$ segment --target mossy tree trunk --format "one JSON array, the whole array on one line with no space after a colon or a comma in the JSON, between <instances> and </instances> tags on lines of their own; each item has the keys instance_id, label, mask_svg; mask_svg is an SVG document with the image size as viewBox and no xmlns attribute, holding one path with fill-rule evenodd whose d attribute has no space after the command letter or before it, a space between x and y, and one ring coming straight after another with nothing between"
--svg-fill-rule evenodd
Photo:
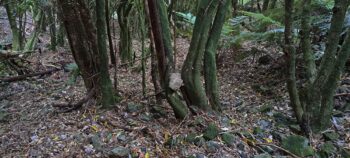
<instances>
[{"instance_id":1,"label":"mossy tree trunk","mask_svg":"<svg viewBox=\"0 0 350 158\"><path fill-rule=\"evenodd\" d=\"M198 107L204 110L213 110L211 109L219 110L220 108L217 86L216 71L215 55L219 38L221 34L221 30L225 19L225 15L227 8L230 4L226 1L204 0L199 3L197 16L193 31L189 52L184 63L182 70L182 78L184 82L184 91L183 93L189 105L199 106ZM207 92L203 87L201 77L201 73L203 62L203 57L205 53L206 58L204 62L205 66L205 76L206 86ZM208 97L210 98L208 102Z\"/></svg>"},{"instance_id":2,"label":"mossy tree trunk","mask_svg":"<svg viewBox=\"0 0 350 158\"><path fill-rule=\"evenodd\" d=\"M49 6L49 10L47 12L48 20L50 31L50 49L54 51L56 51L57 43L57 33L56 22L56 18L55 14L56 14L55 8L52 3L52 6Z\"/></svg>"},{"instance_id":3,"label":"mossy tree trunk","mask_svg":"<svg viewBox=\"0 0 350 158\"><path fill-rule=\"evenodd\" d=\"M293 109L297 119L299 122L303 122L302 121L303 110L301 105L298 91L296 83L296 71L295 67L296 63L296 52L293 41L293 5L294 1L292 0L285 0L285 37L285 43L284 50L286 57L289 62L288 65L287 86L291 102L291 105Z\"/></svg>"},{"instance_id":4,"label":"mossy tree trunk","mask_svg":"<svg viewBox=\"0 0 350 158\"><path fill-rule=\"evenodd\" d=\"M216 58L216 52L217 48L224 22L225 22L226 13L228 9L230 6L230 1L228 0L222 0L219 5L217 11L215 19L210 31L208 40L206 46L204 56L204 70L205 88L208 99L212 109L219 111L221 107L219 99L219 94L217 77Z\"/></svg>"},{"instance_id":5,"label":"mossy tree trunk","mask_svg":"<svg viewBox=\"0 0 350 158\"><path fill-rule=\"evenodd\" d=\"M159 0L148 0L148 8L149 10L153 36L154 38L157 55L159 71L159 74L162 86L165 91L168 102L172 107L174 111L176 118L184 119L188 114L188 109L182 101L176 91L175 91L169 87L169 82L171 73L173 73L174 69L171 41L170 27L164 2Z\"/></svg>"},{"instance_id":6,"label":"mossy tree trunk","mask_svg":"<svg viewBox=\"0 0 350 158\"><path fill-rule=\"evenodd\" d=\"M120 56L122 63L128 63L126 62L132 63L133 59L132 44L131 34L130 25L130 15L133 5L127 0L121 0L117 8L118 20L119 25L120 29L120 37L119 50Z\"/></svg>"},{"instance_id":7,"label":"mossy tree trunk","mask_svg":"<svg viewBox=\"0 0 350 158\"><path fill-rule=\"evenodd\" d=\"M103 0L96 0L96 13L97 21L96 19L97 32L98 54L99 55L96 55L98 58L96 62L98 64L96 64L99 74L99 83L102 96L101 101L104 108L112 108L116 100L115 100L112 83L110 79L110 77L108 67L109 59L108 61L107 44L107 25L105 17L106 19L105 1Z\"/></svg>"},{"instance_id":8,"label":"mossy tree trunk","mask_svg":"<svg viewBox=\"0 0 350 158\"><path fill-rule=\"evenodd\" d=\"M350 40L348 35L345 40L345 41L339 50L338 49L339 38L342 30L347 9L350 2L349 0L336 0L333 10L333 14L331 22L331 26L328 34L325 53L323 57L319 68L317 72L313 57L313 53L311 50L311 44L309 31L310 29L310 19L306 16L310 16L310 12L309 8L311 4L310 0L305 1L303 7L301 41L302 42L301 47L304 54L304 59L306 67L307 77L307 83L299 99L298 87L297 89L295 74L295 49L292 40L292 16L293 0L286 0L285 8L286 12L285 46L285 52L289 60L289 78L287 84L288 86L291 103L295 112L296 117L305 133L309 134L312 132L319 132L326 129L330 126L333 109L333 98L341 72L350 53Z\"/></svg>"},{"instance_id":9,"label":"mossy tree trunk","mask_svg":"<svg viewBox=\"0 0 350 158\"><path fill-rule=\"evenodd\" d=\"M97 30L84 0L58 0L58 5L61 11L63 21L73 56L79 68L86 87L88 91L95 89L95 98L100 100L103 105L108 108L115 102L114 97L113 88L110 81L108 71L108 61L106 43L106 32L105 13L99 9L104 9L104 3L96 3L98 17L97 21L100 25ZM97 31L98 35L95 35Z\"/></svg>"},{"instance_id":10,"label":"mossy tree trunk","mask_svg":"<svg viewBox=\"0 0 350 158\"><path fill-rule=\"evenodd\" d=\"M14 5L16 5L16 3L9 0L4 0L3 4L4 4L7 14L7 15L11 29L12 33L12 49L15 50L20 50L22 49L21 44L22 38L20 28L19 30L17 22L16 19L17 15L18 17L18 13L15 9Z\"/></svg>"}]
</instances>

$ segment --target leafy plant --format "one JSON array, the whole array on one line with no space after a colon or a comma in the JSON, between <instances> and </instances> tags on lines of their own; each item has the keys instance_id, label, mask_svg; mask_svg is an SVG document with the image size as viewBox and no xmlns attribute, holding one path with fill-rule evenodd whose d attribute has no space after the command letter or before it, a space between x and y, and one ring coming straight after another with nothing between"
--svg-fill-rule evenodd
<instances>
[{"instance_id":1,"label":"leafy plant","mask_svg":"<svg viewBox=\"0 0 350 158\"><path fill-rule=\"evenodd\" d=\"M284 25L277 21L261 13L257 13L245 11L240 11L238 12L244 15L252 18L257 22L261 23L265 25L276 25L278 27L283 27Z\"/></svg>"}]
</instances>

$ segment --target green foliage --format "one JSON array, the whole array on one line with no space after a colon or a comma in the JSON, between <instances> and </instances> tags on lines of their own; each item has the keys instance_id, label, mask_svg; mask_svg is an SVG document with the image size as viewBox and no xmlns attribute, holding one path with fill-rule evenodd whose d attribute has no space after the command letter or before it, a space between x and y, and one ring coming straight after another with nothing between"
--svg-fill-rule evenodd
<instances>
[{"instance_id":1,"label":"green foliage","mask_svg":"<svg viewBox=\"0 0 350 158\"><path fill-rule=\"evenodd\" d=\"M65 70L66 68L69 72L69 78L67 82L70 85L74 84L76 81L79 75L80 75L80 71L77 64L75 63L69 63L71 64L67 64L65 67Z\"/></svg>"},{"instance_id":2,"label":"green foliage","mask_svg":"<svg viewBox=\"0 0 350 158\"><path fill-rule=\"evenodd\" d=\"M260 23L264 25L276 25L278 27L283 27L284 25L279 22L275 20L270 17L266 16L265 15L261 13L257 13L245 11L240 11L238 12L246 16L253 18L255 21L253 22L257 22Z\"/></svg>"}]
</instances>

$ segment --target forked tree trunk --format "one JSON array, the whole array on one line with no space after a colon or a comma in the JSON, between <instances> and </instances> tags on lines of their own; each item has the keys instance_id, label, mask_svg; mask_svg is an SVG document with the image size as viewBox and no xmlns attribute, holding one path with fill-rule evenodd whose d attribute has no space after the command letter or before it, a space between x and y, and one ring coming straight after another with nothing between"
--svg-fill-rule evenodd
<instances>
[{"instance_id":1,"label":"forked tree trunk","mask_svg":"<svg viewBox=\"0 0 350 158\"><path fill-rule=\"evenodd\" d=\"M193 105L198 107L204 110L210 110L211 108L208 103L208 99L206 95L205 90L202 83L201 77L201 73L203 61L203 57L209 36L209 32L219 3L219 1L215 0L201 0L199 6L199 8L193 31L190 47L185 61L182 70L182 78L184 82L184 91L183 95L185 96L188 105Z\"/></svg>"},{"instance_id":2,"label":"forked tree trunk","mask_svg":"<svg viewBox=\"0 0 350 158\"><path fill-rule=\"evenodd\" d=\"M148 0L148 6L149 10L152 29L153 36L154 38L157 55L159 71L159 74L162 86L165 91L168 102L172 107L174 111L176 118L182 119L186 117L188 113L188 109L182 101L176 91L172 90L169 86L170 75L174 70L171 42L171 37L169 23L164 2L159 0Z\"/></svg>"},{"instance_id":3,"label":"forked tree trunk","mask_svg":"<svg viewBox=\"0 0 350 158\"><path fill-rule=\"evenodd\" d=\"M291 103L300 124L305 133L309 134L311 132L319 132L326 129L330 126L333 109L333 98L341 72L350 53L350 40L348 35L339 52L337 49L340 35L342 30L347 9L350 2L349 0L336 0L333 12L330 29L328 33L326 48L319 70L315 74L314 59L312 59L311 44L308 31L310 28L310 19L307 17L303 17L302 22L302 50L304 54L304 61L306 62L306 66L308 82L304 91L305 92L300 103L299 95L296 83L295 72L295 49L292 40L292 28L291 30L292 9L293 1L289 0L286 0L286 11L285 50L286 54L289 58L289 73L288 86ZM303 16L309 16L309 12L308 9L310 5L310 1L304 1Z\"/></svg>"},{"instance_id":4,"label":"forked tree trunk","mask_svg":"<svg viewBox=\"0 0 350 158\"><path fill-rule=\"evenodd\" d=\"M67 32L68 39L71 49L73 56L78 66L88 92L95 88L96 92L95 98L99 99L105 107L110 107L110 105L114 103L114 95L111 83L108 72L108 61L106 43L106 24L104 19L105 14L102 10L102 13L100 9L105 7L104 4L96 3L98 18L99 27L97 30L92 21L92 18L86 5L84 0L57 0L58 4L61 10L62 15L62 19L64 20L65 29ZM98 32L99 36L96 36L96 32Z\"/></svg>"}]
</instances>

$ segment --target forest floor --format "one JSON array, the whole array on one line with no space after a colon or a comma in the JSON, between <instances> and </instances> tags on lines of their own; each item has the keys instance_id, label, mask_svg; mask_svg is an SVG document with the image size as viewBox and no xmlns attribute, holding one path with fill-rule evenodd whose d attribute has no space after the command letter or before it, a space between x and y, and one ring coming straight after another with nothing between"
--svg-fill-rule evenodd
<instances>
[{"instance_id":1,"label":"forest floor","mask_svg":"<svg viewBox=\"0 0 350 158\"><path fill-rule=\"evenodd\" d=\"M60 71L47 75L32 78L22 81L0 84L0 157L154 157L188 157L192 156L200 158L209 157L240 157L269 156L261 153L267 152L273 156L294 156L289 152L283 150L281 142L287 135L300 134L300 129L296 126L285 87L284 68L281 61L282 52L273 45L267 46L263 44L246 43L239 49L229 49L221 50L218 62L220 93L223 110L221 114L210 113L188 116L184 121L176 120L170 107L165 102L161 105L156 105L150 75L150 69L147 69L147 82L146 97L142 93L140 63L136 62L133 67L118 67L118 89L122 99L113 110L101 110L94 101L90 101L80 109L67 113L63 113L53 104L78 100L86 94L81 77L73 84L68 84L69 72ZM61 48L57 51L48 51L42 43L42 53L33 53L26 60L30 61L29 68L34 71L40 71L73 62L71 54L67 49ZM350 121L349 113L344 112L335 119L333 128L328 131L334 132L338 137L330 141L337 149L335 153L329 154L335 157L340 154L341 149L350 148ZM189 46L189 40L184 38L177 38L177 61L178 69L182 64ZM310 142L312 148L319 149L329 138L324 135L315 135ZM350 79L343 76L342 87L338 93L349 93ZM216 125L219 134L210 140L206 137L208 128ZM0 30L1 38L8 35L8 31ZM345 102L346 97L338 97L336 101ZM134 41L134 49L138 52L139 44ZM1 19L0 28L5 28ZM44 36L40 41L47 41Z\"/></svg>"}]
</instances>

